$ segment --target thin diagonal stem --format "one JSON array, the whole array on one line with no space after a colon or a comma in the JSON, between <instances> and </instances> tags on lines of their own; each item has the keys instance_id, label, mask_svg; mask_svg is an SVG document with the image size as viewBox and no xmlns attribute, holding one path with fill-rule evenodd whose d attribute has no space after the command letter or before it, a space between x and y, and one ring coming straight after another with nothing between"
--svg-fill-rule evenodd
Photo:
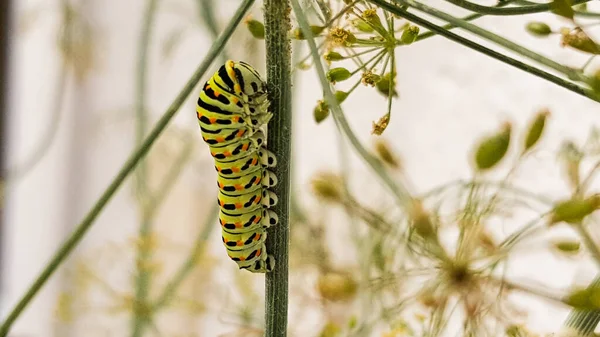
<instances>
[{"instance_id":1,"label":"thin diagonal stem","mask_svg":"<svg viewBox=\"0 0 600 337\"><path fill-rule=\"evenodd\" d=\"M378 5L382 8L389 11L414 23L431 30L442 36L493 58L556 84L571 91L600 103L600 95L588 88L585 88L556 76L547 72L510 57L467 39L452 32L448 31L437 25L416 15L403 10L396 6L390 4L383 0L367 0Z\"/></svg>"},{"instance_id":2,"label":"thin diagonal stem","mask_svg":"<svg viewBox=\"0 0 600 337\"><path fill-rule=\"evenodd\" d=\"M163 131L182 105L188 96L208 69L211 64L218 55L255 0L247 0L242 3L224 31L211 47L204 59L169 107L143 142L130 156L112 181L72 234L61 246L27 291L11 311L0 327L0 337L6 337L12 325L47 281L60 265L70 254L91 227L101 212L108 203L125 180L134 169L142 158L146 155L156 140Z\"/></svg>"},{"instance_id":3,"label":"thin diagonal stem","mask_svg":"<svg viewBox=\"0 0 600 337\"><path fill-rule=\"evenodd\" d=\"M488 15L501 16L506 16L530 14L545 12L550 11L550 4L534 4L514 7L500 8L496 6L484 6L465 0L445 0L448 2L460 7L476 13ZM572 4L577 5L591 1L592 0L574 0Z\"/></svg>"}]
</instances>

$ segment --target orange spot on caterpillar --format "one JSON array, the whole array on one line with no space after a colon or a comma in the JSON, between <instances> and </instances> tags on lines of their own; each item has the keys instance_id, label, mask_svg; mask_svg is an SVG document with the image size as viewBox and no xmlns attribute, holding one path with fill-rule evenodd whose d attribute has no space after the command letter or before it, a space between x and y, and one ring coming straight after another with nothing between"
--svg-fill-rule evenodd
<instances>
[{"instance_id":1,"label":"orange spot on caterpillar","mask_svg":"<svg viewBox=\"0 0 600 337\"><path fill-rule=\"evenodd\" d=\"M261 217L256 217L258 218L255 218L253 222L255 223L259 223L261 219Z\"/></svg>"},{"instance_id":2,"label":"orange spot on caterpillar","mask_svg":"<svg viewBox=\"0 0 600 337\"><path fill-rule=\"evenodd\" d=\"M233 104L237 104L238 103L238 99L234 97L230 99ZM236 86L240 87L239 86L239 85L236 84ZM241 90L237 92L239 92L242 90L240 89Z\"/></svg>"},{"instance_id":3,"label":"orange spot on caterpillar","mask_svg":"<svg viewBox=\"0 0 600 337\"><path fill-rule=\"evenodd\" d=\"M240 209L244 206L240 203L236 203L235 205L236 209Z\"/></svg>"},{"instance_id":4,"label":"orange spot on caterpillar","mask_svg":"<svg viewBox=\"0 0 600 337\"><path fill-rule=\"evenodd\" d=\"M214 158L216 155L216 153L212 152L211 151L211 154Z\"/></svg>"},{"instance_id":5,"label":"orange spot on caterpillar","mask_svg":"<svg viewBox=\"0 0 600 337\"><path fill-rule=\"evenodd\" d=\"M219 203L222 208L225 204L225 202L221 200L219 200Z\"/></svg>"},{"instance_id":6,"label":"orange spot on caterpillar","mask_svg":"<svg viewBox=\"0 0 600 337\"><path fill-rule=\"evenodd\" d=\"M232 119L233 123L238 123L239 121L239 116L233 116Z\"/></svg>"},{"instance_id":7,"label":"orange spot on caterpillar","mask_svg":"<svg viewBox=\"0 0 600 337\"><path fill-rule=\"evenodd\" d=\"M256 241L260 240L261 236L261 234L259 234L255 237L254 241Z\"/></svg>"},{"instance_id":8,"label":"orange spot on caterpillar","mask_svg":"<svg viewBox=\"0 0 600 337\"><path fill-rule=\"evenodd\" d=\"M213 90L214 94L215 97L219 97L220 95L220 94L219 90Z\"/></svg>"},{"instance_id":9,"label":"orange spot on caterpillar","mask_svg":"<svg viewBox=\"0 0 600 337\"><path fill-rule=\"evenodd\" d=\"M239 84L235 84L234 87L234 91L238 93L241 92L241 86ZM237 103L236 101L235 103Z\"/></svg>"},{"instance_id":10,"label":"orange spot on caterpillar","mask_svg":"<svg viewBox=\"0 0 600 337\"><path fill-rule=\"evenodd\" d=\"M254 166L258 163L258 159L256 157L254 160L253 158L252 165Z\"/></svg>"},{"instance_id":11,"label":"orange spot on caterpillar","mask_svg":"<svg viewBox=\"0 0 600 337\"><path fill-rule=\"evenodd\" d=\"M241 241L237 241L236 244L238 246L243 246L243 242Z\"/></svg>"},{"instance_id":12,"label":"orange spot on caterpillar","mask_svg":"<svg viewBox=\"0 0 600 337\"><path fill-rule=\"evenodd\" d=\"M231 156L231 152L227 151L223 152L223 154L226 158L227 157Z\"/></svg>"},{"instance_id":13,"label":"orange spot on caterpillar","mask_svg":"<svg viewBox=\"0 0 600 337\"><path fill-rule=\"evenodd\" d=\"M257 249L256 257L259 257L261 254L262 253L260 249L258 251Z\"/></svg>"},{"instance_id":14,"label":"orange spot on caterpillar","mask_svg":"<svg viewBox=\"0 0 600 337\"><path fill-rule=\"evenodd\" d=\"M237 167L233 167L231 168L232 172L236 173L240 172L240 169Z\"/></svg>"},{"instance_id":15,"label":"orange spot on caterpillar","mask_svg":"<svg viewBox=\"0 0 600 337\"><path fill-rule=\"evenodd\" d=\"M230 241L228 240L227 240L224 236L223 238L223 242L226 243Z\"/></svg>"},{"instance_id":16,"label":"orange spot on caterpillar","mask_svg":"<svg viewBox=\"0 0 600 337\"><path fill-rule=\"evenodd\" d=\"M259 204L262 198L263 197L259 197L255 200L255 204Z\"/></svg>"},{"instance_id":17,"label":"orange spot on caterpillar","mask_svg":"<svg viewBox=\"0 0 600 337\"><path fill-rule=\"evenodd\" d=\"M197 116L199 120L203 115L201 111L199 110L197 110Z\"/></svg>"},{"instance_id":18,"label":"orange spot on caterpillar","mask_svg":"<svg viewBox=\"0 0 600 337\"><path fill-rule=\"evenodd\" d=\"M245 143L244 145L243 143L242 150L245 151L249 148L249 143Z\"/></svg>"},{"instance_id":19,"label":"orange spot on caterpillar","mask_svg":"<svg viewBox=\"0 0 600 337\"><path fill-rule=\"evenodd\" d=\"M215 124L217 119L218 118L212 117L210 119L209 117L210 124Z\"/></svg>"},{"instance_id":20,"label":"orange spot on caterpillar","mask_svg":"<svg viewBox=\"0 0 600 337\"><path fill-rule=\"evenodd\" d=\"M244 135L245 131L246 130L242 129L238 131L237 136L238 137L242 137Z\"/></svg>"},{"instance_id":21,"label":"orange spot on caterpillar","mask_svg":"<svg viewBox=\"0 0 600 337\"><path fill-rule=\"evenodd\" d=\"M219 186L219 188L223 189L224 185L222 182L218 182Z\"/></svg>"},{"instance_id":22,"label":"orange spot on caterpillar","mask_svg":"<svg viewBox=\"0 0 600 337\"><path fill-rule=\"evenodd\" d=\"M246 257L242 257L244 256L240 257L239 258L240 261L245 261L246 259Z\"/></svg>"},{"instance_id":23,"label":"orange spot on caterpillar","mask_svg":"<svg viewBox=\"0 0 600 337\"><path fill-rule=\"evenodd\" d=\"M235 189L239 191L243 190L245 188L241 185L237 184L233 186L235 187Z\"/></svg>"},{"instance_id":24,"label":"orange spot on caterpillar","mask_svg":"<svg viewBox=\"0 0 600 337\"><path fill-rule=\"evenodd\" d=\"M215 140L219 143L221 143L225 141L224 137L219 137L221 136L215 138Z\"/></svg>"},{"instance_id":25,"label":"orange spot on caterpillar","mask_svg":"<svg viewBox=\"0 0 600 337\"><path fill-rule=\"evenodd\" d=\"M234 224L236 228L242 228L243 226L244 225L240 222L237 222Z\"/></svg>"}]
</instances>

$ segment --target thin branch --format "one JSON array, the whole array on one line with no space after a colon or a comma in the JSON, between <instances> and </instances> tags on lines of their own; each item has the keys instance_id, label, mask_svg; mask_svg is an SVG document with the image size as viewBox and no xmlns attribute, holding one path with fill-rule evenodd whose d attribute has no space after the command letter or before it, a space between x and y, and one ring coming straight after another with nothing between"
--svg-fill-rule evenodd
<instances>
[{"instance_id":1,"label":"thin branch","mask_svg":"<svg viewBox=\"0 0 600 337\"><path fill-rule=\"evenodd\" d=\"M213 62L245 15L255 0L245 0L240 6L232 19L218 40L214 42L204 59L169 107L143 142L130 156L112 181L72 234L61 246L27 291L11 311L0 327L0 337L6 337L12 325L51 276L77 245L91 227L95 220L142 158L146 155L156 140L163 131Z\"/></svg>"},{"instance_id":2,"label":"thin branch","mask_svg":"<svg viewBox=\"0 0 600 337\"><path fill-rule=\"evenodd\" d=\"M274 270L266 274L265 281L265 337L287 337L288 293L289 225L290 197L291 141L292 124L291 45L288 35L290 28L290 6L288 0L264 0L265 11L264 16L268 91L273 117L268 126L268 149L273 152L277 160L277 165L273 171L278 179L278 183L273 190L278 197L278 203L274 208L280 222L274 228L269 229L268 238L266 242L267 252L273 256L275 260Z\"/></svg>"},{"instance_id":3,"label":"thin branch","mask_svg":"<svg viewBox=\"0 0 600 337\"><path fill-rule=\"evenodd\" d=\"M534 4L514 7L500 8L493 6L484 6L465 0L445 0L448 2L460 7L476 13L488 15L501 16L506 16L530 14L545 12L550 11L551 7L551 3L545 4ZM574 0L572 5L577 5L591 1L592 0Z\"/></svg>"},{"instance_id":4,"label":"thin branch","mask_svg":"<svg viewBox=\"0 0 600 337\"><path fill-rule=\"evenodd\" d=\"M151 218L146 216L148 200L150 193L147 184L148 175L146 161L141 160L136 171L135 182L136 194L138 200L141 224L139 228L138 239L140 243L137 247L135 285L135 308L132 312L132 337L141 337L148 322L147 301L150 286L151 272L147 266L151 258L152 252L147 244L151 236L153 222ZM138 49L138 56L135 79L136 103L136 146L140 145L147 131L148 113L146 105L148 59L148 50L150 46L157 10L158 0L148 0L143 19Z\"/></svg>"},{"instance_id":5,"label":"thin branch","mask_svg":"<svg viewBox=\"0 0 600 337\"><path fill-rule=\"evenodd\" d=\"M383 0L367 0L378 5L382 8L389 11L414 23L431 30L442 36L493 58L551 82L578 94L598 102L600 102L600 95L596 93L591 89L585 88L544 71L481 45L442 28L414 14L405 11L398 7L388 3Z\"/></svg>"},{"instance_id":6,"label":"thin branch","mask_svg":"<svg viewBox=\"0 0 600 337\"><path fill-rule=\"evenodd\" d=\"M385 186L389 188L397 200L399 205L403 207L410 207L413 198L405 187L397 184L395 180L389 175L386 169L377 158L372 155L360 142L350 127L339 104L335 98L332 91L331 86L326 77L322 62L312 33L309 27L308 21L297 1L298 0L292 0L292 5L299 24L302 30L310 49L316 71L320 79L326 101L332 112L333 117L339 130L344 133L356 151L375 173L383 182Z\"/></svg>"}]
</instances>

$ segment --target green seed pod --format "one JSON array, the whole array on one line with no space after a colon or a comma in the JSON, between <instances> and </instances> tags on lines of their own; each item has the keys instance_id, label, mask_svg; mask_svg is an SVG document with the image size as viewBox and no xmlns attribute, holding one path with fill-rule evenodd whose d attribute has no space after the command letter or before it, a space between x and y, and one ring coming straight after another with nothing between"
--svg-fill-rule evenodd
<instances>
[{"instance_id":1,"label":"green seed pod","mask_svg":"<svg viewBox=\"0 0 600 337\"><path fill-rule=\"evenodd\" d=\"M593 288L581 289L575 290L567 296L566 301L569 305L577 309L582 310L596 310L600 309L600 288L595 287Z\"/></svg>"},{"instance_id":2,"label":"green seed pod","mask_svg":"<svg viewBox=\"0 0 600 337\"><path fill-rule=\"evenodd\" d=\"M553 247L557 250L563 253L571 254L575 254L579 252L580 250L581 244L579 241L571 240L561 240L553 243Z\"/></svg>"},{"instance_id":3,"label":"green seed pod","mask_svg":"<svg viewBox=\"0 0 600 337\"><path fill-rule=\"evenodd\" d=\"M561 45L570 47L578 50L584 52L595 55L600 55L600 45L596 44L585 32L577 28L569 32L563 30L562 35Z\"/></svg>"},{"instance_id":4,"label":"green seed pod","mask_svg":"<svg viewBox=\"0 0 600 337\"><path fill-rule=\"evenodd\" d=\"M314 120L315 118L316 123L320 123L324 120L330 115L330 111L328 106L327 105L324 101L318 101L318 103L313 112Z\"/></svg>"},{"instance_id":5,"label":"green seed pod","mask_svg":"<svg viewBox=\"0 0 600 337\"><path fill-rule=\"evenodd\" d=\"M366 33L371 33L374 31L373 27L368 24L368 23L361 19L355 19L351 21L351 23L358 31Z\"/></svg>"},{"instance_id":6,"label":"green seed pod","mask_svg":"<svg viewBox=\"0 0 600 337\"><path fill-rule=\"evenodd\" d=\"M411 210L410 219L412 227L419 236L425 240L432 240L437 241L437 232L432 222L429 214L423 207L421 201L415 201L413 206Z\"/></svg>"},{"instance_id":7,"label":"green seed pod","mask_svg":"<svg viewBox=\"0 0 600 337\"><path fill-rule=\"evenodd\" d=\"M306 38L304 34L300 28L297 28L293 30L292 35L293 38L299 40L305 40ZM317 36L323 31L325 27L312 25L310 27L312 34L313 37Z\"/></svg>"},{"instance_id":8,"label":"green seed pod","mask_svg":"<svg viewBox=\"0 0 600 337\"><path fill-rule=\"evenodd\" d=\"M251 19L253 20L247 20L246 22L248 29L253 36L258 39L264 39L265 34L265 30L264 25L262 22L255 20Z\"/></svg>"},{"instance_id":9,"label":"green seed pod","mask_svg":"<svg viewBox=\"0 0 600 337\"><path fill-rule=\"evenodd\" d=\"M543 132L545 126L546 120L550 113L546 108L538 113L529 128L526 137L524 147L524 152L530 150L533 146L537 144Z\"/></svg>"},{"instance_id":10,"label":"green seed pod","mask_svg":"<svg viewBox=\"0 0 600 337\"><path fill-rule=\"evenodd\" d=\"M357 290L357 283L350 274L341 272L327 272L327 273L320 275L317 282L318 291L322 298L336 302L349 300L355 297Z\"/></svg>"},{"instance_id":11,"label":"green seed pod","mask_svg":"<svg viewBox=\"0 0 600 337\"><path fill-rule=\"evenodd\" d=\"M419 33L419 27L410 25L404 29L400 39L403 44L406 45L412 44L417 38Z\"/></svg>"},{"instance_id":12,"label":"green seed pod","mask_svg":"<svg viewBox=\"0 0 600 337\"><path fill-rule=\"evenodd\" d=\"M396 155L390 148L389 144L382 139L378 139L375 144L375 152L381 160L392 168L397 169L401 169L401 165Z\"/></svg>"},{"instance_id":13,"label":"green seed pod","mask_svg":"<svg viewBox=\"0 0 600 337\"><path fill-rule=\"evenodd\" d=\"M327 322L323 328L318 336L319 337L335 337L339 336L342 330L341 329L336 323L332 322Z\"/></svg>"},{"instance_id":14,"label":"green seed pod","mask_svg":"<svg viewBox=\"0 0 600 337\"><path fill-rule=\"evenodd\" d=\"M387 97L389 94L389 89L390 91L389 85L391 73L385 73L375 85L378 92L382 94ZM395 88L396 80L394 79L392 85L393 83L394 88L392 90L392 96L394 97L398 97L398 93Z\"/></svg>"},{"instance_id":15,"label":"green seed pod","mask_svg":"<svg viewBox=\"0 0 600 337\"><path fill-rule=\"evenodd\" d=\"M339 68L334 68L330 69L326 75L327 79L331 82L335 84L336 82L340 82L346 80L352 76L351 72L348 70L342 67L337 67Z\"/></svg>"},{"instance_id":16,"label":"green seed pod","mask_svg":"<svg viewBox=\"0 0 600 337\"><path fill-rule=\"evenodd\" d=\"M600 195L593 195L585 199L575 198L560 202L553 207L551 218L550 216L549 226L560 222L565 222L573 224L579 223L587 216L597 210L600 205Z\"/></svg>"},{"instance_id":17,"label":"green seed pod","mask_svg":"<svg viewBox=\"0 0 600 337\"><path fill-rule=\"evenodd\" d=\"M526 25L526 29L529 33L533 35L542 37L550 35L552 32L552 28L551 30L550 26L543 22L530 22Z\"/></svg>"},{"instance_id":18,"label":"green seed pod","mask_svg":"<svg viewBox=\"0 0 600 337\"><path fill-rule=\"evenodd\" d=\"M324 59L329 62L335 61L339 61L344 59L344 57L339 53L332 51L330 51L324 55Z\"/></svg>"},{"instance_id":19,"label":"green seed pod","mask_svg":"<svg viewBox=\"0 0 600 337\"><path fill-rule=\"evenodd\" d=\"M596 93L600 93L600 69L599 69L591 76L590 85L592 88Z\"/></svg>"},{"instance_id":20,"label":"green seed pod","mask_svg":"<svg viewBox=\"0 0 600 337\"><path fill-rule=\"evenodd\" d=\"M340 104L348 97L349 93L344 91L338 91L340 90L336 91L334 95L338 103L339 104Z\"/></svg>"},{"instance_id":21,"label":"green seed pod","mask_svg":"<svg viewBox=\"0 0 600 337\"><path fill-rule=\"evenodd\" d=\"M343 186L341 178L332 173L324 172L318 174L313 178L311 183L313 191L317 196L325 200L335 202L341 202L344 198L344 193L341 189L341 186Z\"/></svg>"},{"instance_id":22,"label":"green seed pod","mask_svg":"<svg viewBox=\"0 0 600 337\"><path fill-rule=\"evenodd\" d=\"M509 148L511 135L511 125L507 122L500 132L482 140L477 147L475 154L475 160L476 168L481 171L491 169L503 159Z\"/></svg>"}]
</instances>

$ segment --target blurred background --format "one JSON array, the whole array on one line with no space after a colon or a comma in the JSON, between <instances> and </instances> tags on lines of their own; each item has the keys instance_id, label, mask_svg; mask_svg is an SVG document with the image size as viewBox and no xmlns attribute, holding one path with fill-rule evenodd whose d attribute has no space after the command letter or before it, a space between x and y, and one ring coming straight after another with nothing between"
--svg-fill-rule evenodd
<instances>
[{"instance_id":1,"label":"blurred background","mask_svg":"<svg viewBox=\"0 0 600 337\"><path fill-rule=\"evenodd\" d=\"M4 170L0 235L0 314L5 317L58 248L87 213L137 145L175 98L233 13L237 0L155 0L152 18L146 16L150 0L20 0L11 2L10 25L3 22L1 35L7 35L7 73L1 73L4 98L2 141ZM100 215L86 237L14 325L11 337L129 336L136 303L135 276L140 267L152 274L149 298L165 300L145 336L261 336L263 276L243 273L225 256L216 219L216 175L208 149L201 139L194 111L199 88L195 89L148 155L142 170L131 176ZM556 155L566 139L582 145L600 120L599 104L437 36L396 51L398 98L394 100L391 122L382 136L371 135L372 124L386 112L387 100L371 90L357 90L344 102L345 114L357 136L370 150L380 140L400 158L401 168L393 176L418 195L456 180L472 178L470 150L483 134L495 131L508 120L521 134L536 112L545 107L552 113L543 138L536 150L512 177L513 184L552 201L569 197L569 183ZM316 124L312 112L323 93L313 68L294 71L293 188L295 216L292 228L290 303L290 336L325 336L327 325L347 326L352 319L360 321L373 297L364 297L358 275L347 292L328 298L317 251L314 240L324 240L330 267L352 274L370 261L359 243L371 238L360 218L335 205L321 202L310 185L315 176L325 171L344 176L348 189L360 203L385 215L399 213L385 188L339 134L331 118ZM516 252L506 275L548 291L587 284L595 277L595 263L584 253L565 258L556 254L542 238ZM588 59L585 55L524 33L528 20L543 20L559 28L565 22L550 14L536 14L525 17L487 17L477 21L480 25L565 64L578 68ZM519 320L535 333L558 331L570 308L526 293L513 299L519 308ZM247 61L264 74L264 40L255 39L242 24L202 81L206 80L226 58ZM504 236L532 218L528 210L519 210L491 222L494 231ZM373 327L365 336L384 336L391 328L387 325ZM296 61L307 55L307 47L295 42L294 51ZM141 248L152 254L142 267L135 258ZM262 3L253 7L252 17L262 21ZM140 239L140 227L148 226L150 234ZM561 228L558 235L572 236L572 230ZM491 176L501 178L510 167ZM405 311L412 318L420 309ZM140 211L150 204L151 215ZM360 232L356 241L344 239ZM147 63L143 76L139 68Z\"/></svg>"}]
</instances>

